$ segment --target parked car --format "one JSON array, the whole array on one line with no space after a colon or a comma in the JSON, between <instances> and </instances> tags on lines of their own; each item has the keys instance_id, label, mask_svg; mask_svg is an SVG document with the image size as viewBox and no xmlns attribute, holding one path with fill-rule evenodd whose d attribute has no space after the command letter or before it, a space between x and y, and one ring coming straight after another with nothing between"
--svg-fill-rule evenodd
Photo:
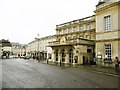
<instances>
[{"instance_id":1,"label":"parked car","mask_svg":"<svg viewBox=\"0 0 120 90\"><path fill-rule=\"evenodd\" d=\"M26 56L25 55L24 59L30 59L30 57Z\"/></svg>"}]
</instances>

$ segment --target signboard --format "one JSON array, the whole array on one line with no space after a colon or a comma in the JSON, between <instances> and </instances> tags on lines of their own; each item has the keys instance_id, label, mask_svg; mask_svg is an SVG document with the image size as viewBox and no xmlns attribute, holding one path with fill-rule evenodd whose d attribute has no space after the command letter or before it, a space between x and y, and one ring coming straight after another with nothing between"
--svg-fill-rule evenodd
<instances>
[{"instance_id":1,"label":"signboard","mask_svg":"<svg viewBox=\"0 0 120 90\"><path fill-rule=\"evenodd\" d=\"M102 58L102 55L97 55L97 58L100 59Z\"/></svg>"}]
</instances>

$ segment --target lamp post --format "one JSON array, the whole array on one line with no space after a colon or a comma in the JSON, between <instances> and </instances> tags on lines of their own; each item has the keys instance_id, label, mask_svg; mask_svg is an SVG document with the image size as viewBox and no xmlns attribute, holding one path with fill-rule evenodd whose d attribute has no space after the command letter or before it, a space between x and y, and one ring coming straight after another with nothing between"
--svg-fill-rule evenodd
<instances>
[{"instance_id":1,"label":"lamp post","mask_svg":"<svg viewBox=\"0 0 120 90\"><path fill-rule=\"evenodd\" d=\"M36 52L37 50L36 54L36 58L38 61L39 63L39 34L37 34L37 38L35 38L38 43L37 45L37 49Z\"/></svg>"}]
</instances>

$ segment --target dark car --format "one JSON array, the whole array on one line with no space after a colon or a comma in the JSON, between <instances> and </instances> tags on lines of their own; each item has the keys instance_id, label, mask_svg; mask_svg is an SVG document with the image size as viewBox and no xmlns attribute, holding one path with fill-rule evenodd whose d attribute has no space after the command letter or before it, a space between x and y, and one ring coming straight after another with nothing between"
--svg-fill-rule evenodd
<instances>
[{"instance_id":1,"label":"dark car","mask_svg":"<svg viewBox=\"0 0 120 90\"><path fill-rule=\"evenodd\" d=\"M30 59L30 57L26 56L25 55L24 59Z\"/></svg>"}]
</instances>

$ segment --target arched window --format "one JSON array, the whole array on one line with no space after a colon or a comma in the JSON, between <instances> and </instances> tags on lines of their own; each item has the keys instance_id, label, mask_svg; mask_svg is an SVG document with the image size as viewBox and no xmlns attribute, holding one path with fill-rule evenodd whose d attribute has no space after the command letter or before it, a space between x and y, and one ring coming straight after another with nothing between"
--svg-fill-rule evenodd
<instances>
[{"instance_id":1,"label":"arched window","mask_svg":"<svg viewBox=\"0 0 120 90\"><path fill-rule=\"evenodd\" d=\"M73 50L71 48L69 51L69 63L73 63Z\"/></svg>"}]
</instances>

